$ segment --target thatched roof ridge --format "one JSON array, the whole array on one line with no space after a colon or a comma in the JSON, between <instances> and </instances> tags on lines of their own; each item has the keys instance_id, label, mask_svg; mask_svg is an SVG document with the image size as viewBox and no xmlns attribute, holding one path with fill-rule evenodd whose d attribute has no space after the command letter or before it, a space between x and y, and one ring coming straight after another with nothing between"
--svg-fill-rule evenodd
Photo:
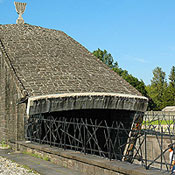
<instances>
[{"instance_id":1,"label":"thatched roof ridge","mask_svg":"<svg viewBox=\"0 0 175 175\"><path fill-rule=\"evenodd\" d=\"M27 116L33 115L41 113L47 113L59 111L64 111L82 109L113 109L122 110L137 111L142 112L146 111L147 107L147 98L142 96L137 96L125 94L109 93L95 93L91 92L93 93L74 93L52 94L46 95L31 97L30 96L28 100L27 111Z\"/></svg>"}]
</instances>

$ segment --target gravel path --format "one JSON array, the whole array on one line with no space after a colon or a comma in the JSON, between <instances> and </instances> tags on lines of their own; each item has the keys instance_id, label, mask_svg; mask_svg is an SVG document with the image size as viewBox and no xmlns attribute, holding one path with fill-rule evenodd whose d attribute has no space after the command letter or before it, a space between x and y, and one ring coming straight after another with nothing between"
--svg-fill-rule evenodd
<instances>
[{"instance_id":1,"label":"gravel path","mask_svg":"<svg viewBox=\"0 0 175 175\"><path fill-rule=\"evenodd\" d=\"M0 157L0 175L38 175L40 174L36 173L29 169L25 168L20 165L13 162L12 161L2 157Z\"/></svg>"}]
</instances>

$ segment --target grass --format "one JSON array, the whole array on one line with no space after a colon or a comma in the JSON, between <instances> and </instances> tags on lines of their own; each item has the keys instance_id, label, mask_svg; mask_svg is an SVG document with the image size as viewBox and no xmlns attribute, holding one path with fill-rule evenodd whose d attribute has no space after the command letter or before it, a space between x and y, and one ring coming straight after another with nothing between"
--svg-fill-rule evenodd
<instances>
[{"instance_id":1,"label":"grass","mask_svg":"<svg viewBox=\"0 0 175 175\"><path fill-rule=\"evenodd\" d=\"M0 142L0 146L3 148L11 148L5 141L1 141L3 142Z\"/></svg>"},{"instance_id":2,"label":"grass","mask_svg":"<svg viewBox=\"0 0 175 175\"><path fill-rule=\"evenodd\" d=\"M149 125L170 125L175 123L175 121L173 120L156 120L152 121L143 121L143 125L146 125L144 124Z\"/></svg>"},{"instance_id":3,"label":"grass","mask_svg":"<svg viewBox=\"0 0 175 175\"><path fill-rule=\"evenodd\" d=\"M50 158L46 156L42 156L35 153L33 153L25 151L25 152L22 153L25 154L32 156L33 157L34 157L42 159L46 161L50 161Z\"/></svg>"}]
</instances>

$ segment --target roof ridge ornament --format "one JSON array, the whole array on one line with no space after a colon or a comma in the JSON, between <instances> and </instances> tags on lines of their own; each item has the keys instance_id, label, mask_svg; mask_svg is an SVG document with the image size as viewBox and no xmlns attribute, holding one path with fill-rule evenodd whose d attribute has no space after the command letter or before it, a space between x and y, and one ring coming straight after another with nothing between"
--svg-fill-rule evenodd
<instances>
[{"instance_id":1,"label":"roof ridge ornament","mask_svg":"<svg viewBox=\"0 0 175 175\"><path fill-rule=\"evenodd\" d=\"M22 17L23 12L24 13L26 5L27 5L27 3L15 2L14 2L16 10L16 11L19 15L18 19L16 21L17 24L24 24L24 19Z\"/></svg>"}]
</instances>

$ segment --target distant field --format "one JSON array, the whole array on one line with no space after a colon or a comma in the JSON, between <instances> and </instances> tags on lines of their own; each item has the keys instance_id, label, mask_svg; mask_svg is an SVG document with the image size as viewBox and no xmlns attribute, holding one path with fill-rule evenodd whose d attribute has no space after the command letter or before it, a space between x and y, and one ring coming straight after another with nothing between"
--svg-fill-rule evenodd
<instances>
[{"instance_id":1,"label":"distant field","mask_svg":"<svg viewBox=\"0 0 175 175\"><path fill-rule=\"evenodd\" d=\"M143 125L146 125L144 124L149 125L171 125L175 124L175 121L173 120L156 120L152 121L143 121Z\"/></svg>"}]
</instances>

